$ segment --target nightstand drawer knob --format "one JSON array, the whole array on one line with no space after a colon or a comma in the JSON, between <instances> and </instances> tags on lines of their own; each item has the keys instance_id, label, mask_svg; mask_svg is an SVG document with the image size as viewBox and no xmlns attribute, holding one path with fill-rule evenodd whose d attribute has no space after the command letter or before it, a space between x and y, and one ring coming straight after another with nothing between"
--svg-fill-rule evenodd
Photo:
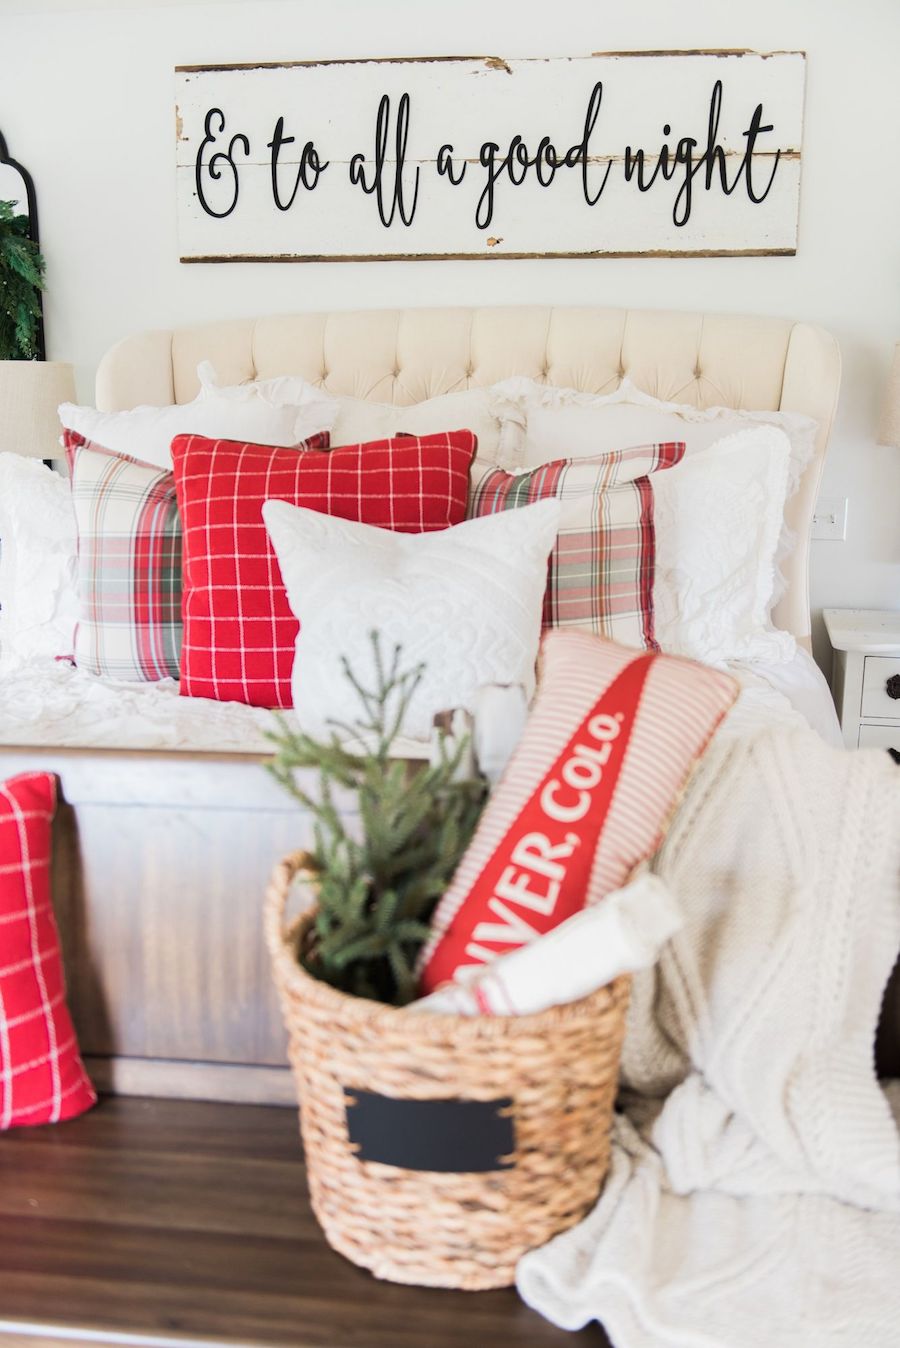
<instances>
[{"instance_id":1,"label":"nightstand drawer knob","mask_svg":"<svg viewBox=\"0 0 900 1348\"><path fill-rule=\"evenodd\" d=\"M900 699L900 674L894 674L886 680L885 686L885 690L888 696L892 699Z\"/></svg>"}]
</instances>

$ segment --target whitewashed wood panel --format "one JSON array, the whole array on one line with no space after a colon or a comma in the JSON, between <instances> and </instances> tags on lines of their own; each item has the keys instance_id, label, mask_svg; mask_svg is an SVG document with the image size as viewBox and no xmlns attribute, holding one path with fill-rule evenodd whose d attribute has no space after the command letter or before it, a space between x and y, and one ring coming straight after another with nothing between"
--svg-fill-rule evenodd
<instances>
[{"instance_id":1,"label":"whitewashed wood panel","mask_svg":"<svg viewBox=\"0 0 900 1348\"><path fill-rule=\"evenodd\" d=\"M648 53L505 62L496 58L407 59L177 69L177 183L181 260L338 260L388 258L764 254L796 251L805 65L803 53Z\"/></svg>"}]
</instances>

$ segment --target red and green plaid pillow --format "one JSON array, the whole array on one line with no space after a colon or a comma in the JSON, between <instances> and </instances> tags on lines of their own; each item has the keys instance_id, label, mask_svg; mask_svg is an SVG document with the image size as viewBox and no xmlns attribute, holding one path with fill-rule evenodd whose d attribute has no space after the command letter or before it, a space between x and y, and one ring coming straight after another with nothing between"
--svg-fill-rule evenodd
<instances>
[{"instance_id":1,"label":"red and green plaid pillow","mask_svg":"<svg viewBox=\"0 0 900 1348\"><path fill-rule=\"evenodd\" d=\"M132 681L157 681L167 677L178 678L182 634L181 601L182 532L172 472L117 455L67 429L63 436L71 473L72 497L78 533L78 576L80 615L75 641L75 664L96 674Z\"/></svg>"},{"instance_id":2,"label":"red and green plaid pillow","mask_svg":"<svg viewBox=\"0 0 900 1348\"><path fill-rule=\"evenodd\" d=\"M684 455L685 444L673 442L631 448L590 458L560 459L520 474L474 465L468 510L470 518L524 506L547 498L558 498L562 507L557 541L551 553L543 617L543 628L581 628L631 647L658 649L654 636L652 596L655 560L652 489L649 474L675 466Z\"/></svg>"}]
</instances>

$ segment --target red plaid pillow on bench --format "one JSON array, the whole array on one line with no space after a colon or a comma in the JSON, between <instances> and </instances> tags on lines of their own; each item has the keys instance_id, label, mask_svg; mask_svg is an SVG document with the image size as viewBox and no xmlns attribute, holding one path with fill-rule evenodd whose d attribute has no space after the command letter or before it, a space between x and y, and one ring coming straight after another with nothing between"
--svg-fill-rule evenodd
<instances>
[{"instance_id":1,"label":"red plaid pillow on bench","mask_svg":"<svg viewBox=\"0 0 900 1348\"><path fill-rule=\"evenodd\" d=\"M0 1129L59 1121L82 1113L96 1101L96 1095L84 1071L65 999L64 977L50 892L51 825L56 803L55 778L46 772L20 775L0 785Z\"/></svg>"}]
</instances>

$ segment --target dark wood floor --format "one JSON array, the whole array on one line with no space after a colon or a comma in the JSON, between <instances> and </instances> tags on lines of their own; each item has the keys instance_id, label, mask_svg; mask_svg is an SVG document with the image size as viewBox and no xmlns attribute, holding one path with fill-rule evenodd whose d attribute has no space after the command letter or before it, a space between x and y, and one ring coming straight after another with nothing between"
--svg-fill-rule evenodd
<instances>
[{"instance_id":1,"label":"dark wood floor","mask_svg":"<svg viewBox=\"0 0 900 1348\"><path fill-rule=\"evenodd\" d=\"M461 1293L402 1287L375 1280L328 1249L308 1208L295 1113L286 1109L108 1098L89 1114L63 1125L0 1134L0 1347L56 1343L55 1333L90 1344L92 1334L139 1335L145 1344L177 1341L321 1348L546 1348L608 1348L608 1340L596 1325L576 1335L559 1331L524 1306L513 1291Z\"/></svg>"}]
</instances>

